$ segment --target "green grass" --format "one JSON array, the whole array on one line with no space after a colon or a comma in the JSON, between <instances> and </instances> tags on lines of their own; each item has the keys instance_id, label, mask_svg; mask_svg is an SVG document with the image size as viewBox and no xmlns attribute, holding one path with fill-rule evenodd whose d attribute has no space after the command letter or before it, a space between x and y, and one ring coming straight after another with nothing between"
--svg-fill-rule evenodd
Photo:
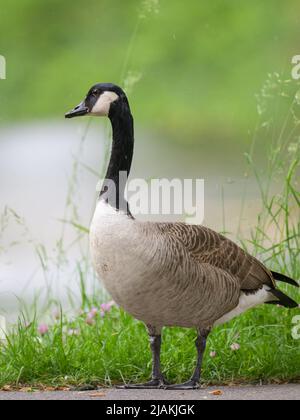
<instances>
[{"instance_id":1,"label":"green grass","mask_svg":"<svg viewBox=\"0 0 300 420\"><path fill-rule=\"evenodd\" d=\"M96 317L93 325L86 324L86 314L76 317L72 322L63 316L61 320L55 322L46 335L42 336L38 334L36 321L27 327L21 320L13 333L9 335L7 344L1 346L0 365L0 385L36 385L65 386L95 383L108 386L125 381L141 381L149 377L151 370L151 359L146 331L143 325L118 308L113 308L104 318ZM300 343L291 337L292 318L297 312L273 307L253 310L227 325L215 329L208 342L208 350L204 361L203 378L204 383L223 383L247 381L283 381L300 379ZM163 340L162 361L165 373L171 381L181 381L188 378L194 367L196 356L194 345L195 332L191 330L175 329L164 329ZM233 352L230 346L234 343L239 343L241 349ZM209 357L211 350L216 352L216 358Z\"/></svg>"}]
</instances>

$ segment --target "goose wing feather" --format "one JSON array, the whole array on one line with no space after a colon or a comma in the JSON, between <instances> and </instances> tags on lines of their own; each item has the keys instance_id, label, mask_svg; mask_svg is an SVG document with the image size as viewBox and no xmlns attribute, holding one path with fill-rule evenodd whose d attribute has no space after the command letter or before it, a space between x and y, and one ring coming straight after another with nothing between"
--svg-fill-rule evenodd
<instances>
[{"instance_id":1,"label":"goose wing feather","mask_svg":"<svg viewBox=\"0 0 300 420\"><path fill-rule=\"evenodd\" d=\"M256 291L266 285L274 289L276 285L272 275L264 265L255 258L250 255L232 241L220 234L208 228L198 225L189 225L182 223L168 224L161 224L160 229L172 237L177 241L181 242L191 258L200 264L204 264L211 267L211 270L217 269L227 273L236 280L237 284L242 291Z\"/></svg>"}]
</instances>

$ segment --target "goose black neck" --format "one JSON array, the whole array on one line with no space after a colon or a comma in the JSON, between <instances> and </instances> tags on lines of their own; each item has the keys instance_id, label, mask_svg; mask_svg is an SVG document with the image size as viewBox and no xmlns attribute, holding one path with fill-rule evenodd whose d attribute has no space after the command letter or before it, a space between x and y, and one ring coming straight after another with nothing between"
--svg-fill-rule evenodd
<instances>
[{"instance_id":1,"label":"goose black neck","mask_svg":"<svg viewBox=\"0 0 300 420\"><path fill-rule=\"evenodd\" d=\"M130 215L129 206L124 196L127 179L129 175L132 163L134 143L134 128L133 119L127 99L126 97L111 106L109 117L112 127L112 147L110 159L103 187L100 195L100 199L103 199L116 209L123 211Z\"/></svg>"}]
</instances>

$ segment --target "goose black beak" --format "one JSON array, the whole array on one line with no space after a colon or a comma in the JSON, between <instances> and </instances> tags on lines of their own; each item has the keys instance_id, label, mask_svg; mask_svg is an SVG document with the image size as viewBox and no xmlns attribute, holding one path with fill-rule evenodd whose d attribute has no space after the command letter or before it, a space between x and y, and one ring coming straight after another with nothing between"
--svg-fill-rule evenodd
<instances>
[{"instance_id":1,"label":"goose black beak","mask_svg":"<svg viewBox=\"0 0 300 420\"><path fill-rule=\"evenodd\" d=\"M65 118L71 118L79 116L81 116L85 115L89 113L89 109L88 108L85 104L85 101L82 102L72 110L69 112L65 114Z\"/></svg>"}]
</instances>

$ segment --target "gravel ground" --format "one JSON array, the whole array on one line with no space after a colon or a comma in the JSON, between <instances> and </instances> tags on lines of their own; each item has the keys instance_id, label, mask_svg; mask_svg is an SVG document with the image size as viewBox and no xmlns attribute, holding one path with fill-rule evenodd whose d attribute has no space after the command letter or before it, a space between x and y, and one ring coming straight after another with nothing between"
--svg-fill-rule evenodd
<instances>
[{"instance_id":1,"label":"gravel ground","mask_svg":"<svg viewBox=\"0 0 300 420\"><path fill-rule=\"evenodd\" d=\"M249 386L221 387L210 387L194 391L184 391L140 390L100 389L96 391L78 392L0 392L0 400L98 400L156 400L245 400L300 400L300 384L289 384L287 385Z\"/></svg>"}]
</instances>

